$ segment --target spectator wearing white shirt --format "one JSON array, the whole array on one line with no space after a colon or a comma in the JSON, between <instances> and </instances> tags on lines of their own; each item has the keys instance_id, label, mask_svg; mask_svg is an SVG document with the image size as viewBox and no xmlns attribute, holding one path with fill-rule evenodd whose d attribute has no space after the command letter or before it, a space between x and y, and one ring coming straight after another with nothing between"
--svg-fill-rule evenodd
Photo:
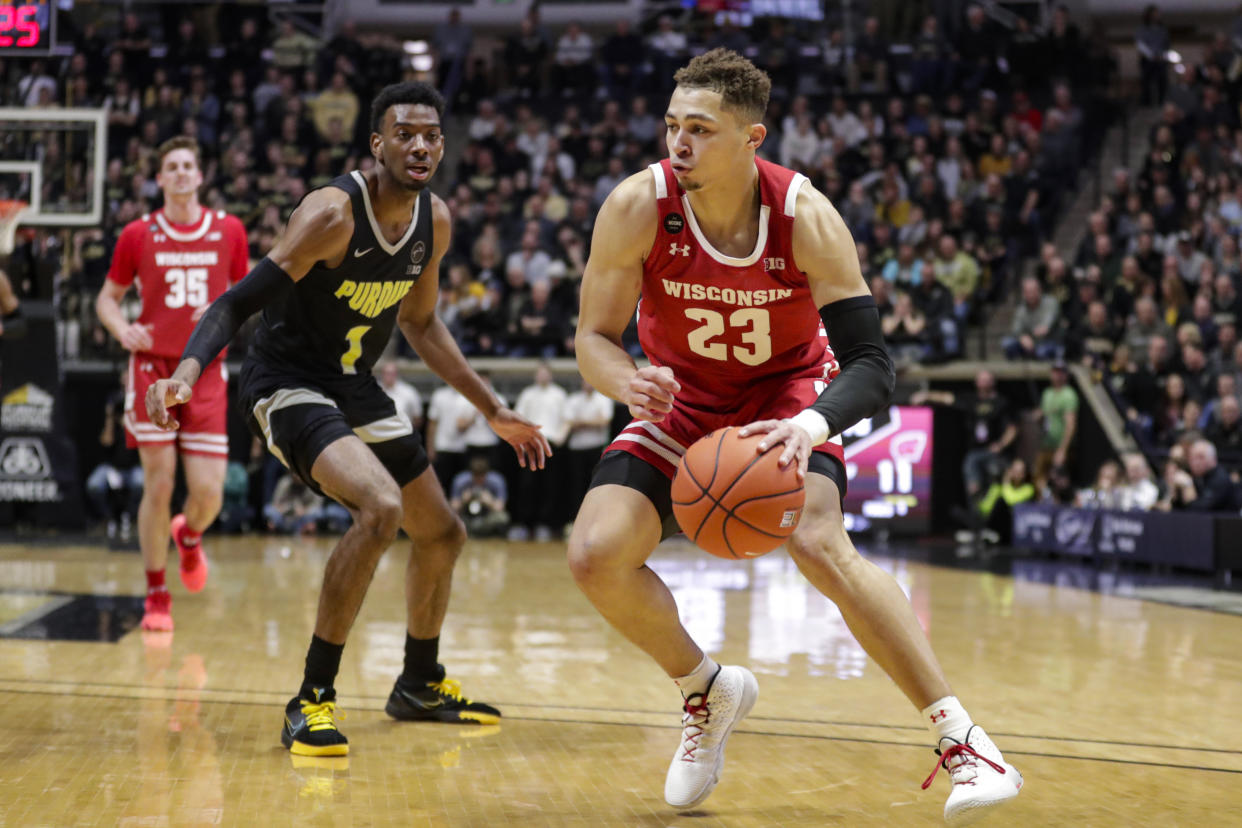
<instances>
[{"instance_id":1,"label":"spectator wearing white shirt","mask_svg":"<svg viewBox=\"0 0 1242 828\"><path fill-rule=\"evenodd\" d=\"M1123 455L1126 480L1126 484L1119 489L1117 508L1124 510L1151 510L1160 498L1159 488L1155 482L1153 473L1145 458L1136 452Z\"/></svg>"},{"instance_id":2,"label":"spectator wearing white shirt","mask_svg":"<svg viewBox=\"0 0 1242 828\"><path fill-rule=\"evenodd\" d=\"M832 100L831 110L825 117L833 136L844 141L845 145L852 148L862 143L868 136L867 131L859 117L848 109L845 99L839 95Z\"/></svg>"},{"instance_id":3,"label":"spectator wearing white shirt","mask_svg":"<svg viewBox=\"0 0 1242 828\"><path fill-rule=\"evenodd\" d=\"M55 79L46 73L44 60L36 60L31 63L30 73L19 80L17 84L17 98L27 107L34 107L43 105L45 99L49 101L55 101L57 94L57 84Z\"/></svg>"},{"instance_id":4,"label":"spectator wearing white shirt","mask_svg":"<svg viewBox=\"0 0 1242 828\"><path fill-rule=\"evenodd\" d=\"M472 119L468 127L468 135L471 141L480 141L490 138L495 134L498 120L495 103L489 99L484 99L479 102L476 115Z\"/></svg>"},{"instance_id":5,"label":"spectator wearing white shirt","mask_svg":"<svg viewBox=\"0 0 1242 828\"><path fill-rule=\"evenodd\" d=\"M509 533L510 540L524 540L529 537L528 530L533 527L535 541L547 541L554 537L554 527L563 526L567 515L563 498L566 468L565 456L559 450L565 443L570 428L566 407L568 396L564 389L553 382L550 367L542 362L536 370L533 385L527 387L519 394L514 410L540 427L555 452L542 470L519 469L514 490L513 524Z\"/></svg>"},{"instance_id":6,"label":"spectator wearing white shirt","mask_svg":"<svg viewBox=\"0 0 1242 828\"><path fill-rule=\"evenodd\" d=\"M780 143L780 162L782 166L793 169L808 169L814 164L819 148L820 140L808 113L804 112L797 116L793 129L785 132Z\"/></svg>"},{"instance_id":7,"label":"spectator wearing white shirt","mask_svg":"<svg viewBox=\"0 0 1242 828\"><path fill-rule=\"evenodd\" d=\"M593 67L594 44L590 35L585 32L577 22L570 22L564 34L558 39L555 52L552 78L553 88L560 89L566 98L594 88L595 73Z\"/></svg>"},{"instance_id":8,"label":"spectator wearing white shirt","mask_svg":"<svg viewBox=\"0 0 1242 828\"><path fill-rule=\"evenodd\" d=\"M450 386L445 385L436 389L431 396L427 416L426 448L438 478L446 494L450 492L453 479L465 467L466 449L466 429L459 423L460 409L464 406L472 407L463 395Z\"/></svg>"},{"instance_id":9,"label":"spectator wearing white shirt","mask_svg":"<svg viewBox=\"0 0 1242 828\"><path fill-rule=\"evenodd\" d=\"M613 401L591 386L587 380L583 378L580 389L568 395L565 408L565 415L569 428L567 444L569 469L566 502L571 514L575 513L589 487L593 470L610 438L610 426L614 411Z\"/></svg>"},{"instance_id":10,"label":"spectator wearing white shirt","mask_svg":"<svg viewBox=\"0 0 1242 828\"><path fill-rule=\"evenodd\" d=\"M424 422L422 398L418 391L410 384L400 379L396 362L389 359L381 365L379 373L380 384L385 393L393 400L398 413L406 418L416 430L421 430Z\"/></svg>"},{"instance_id":11,"label":"spectator wearing white shirt","mask_svg":"<svg viewBox=\"0 0 1242 828\"><path fill-rule=\"evenodd\" d=\"M512 452L502 455L499 450L501 443L500 439L492 429L483 414L461 395L455 411L457 425L463 431L466 455L481 454L488 457L491 468L502 468L499 464L507 459L516 460ZM479 370L479 376L492 392L498 402L504 407L508 404L504 397L496 392L492 386L490 374Z\"/></svg>"}]
</instances>

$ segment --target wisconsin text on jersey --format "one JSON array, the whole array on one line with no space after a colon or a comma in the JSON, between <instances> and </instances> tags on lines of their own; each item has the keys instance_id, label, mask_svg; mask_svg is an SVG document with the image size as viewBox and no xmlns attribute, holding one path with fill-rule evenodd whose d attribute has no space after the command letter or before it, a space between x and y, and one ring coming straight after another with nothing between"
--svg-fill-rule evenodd
<instances>
[{"instance_id":1,"label":"wisconsin text on jersey","mask_svg":"<svg viewBox=\"0 0 1242 828\"><path fill-rule=\"evenodd\" d=\"M350 280L344 280L333 295L337 298L348 298L348 304L351 309L368 318L374 318L390 307L400 302L413 285L413 280L374 282L357 282Z\"/></svg>"},{"instance_id":2,"label":"wisconsin text on jersey","mask_svg":"<svg viewBox=\"0 0 1242 828\"><path fill-rule=\"evenodd\" d=\"M793 290L780 288L748 290L725 288L715 285L708 285L679 282L668 279L661 279L666 293L669 297L694 301L710 301L739 306L759 306L789 298L793 295Z\"/></svg>"}]
</instances>

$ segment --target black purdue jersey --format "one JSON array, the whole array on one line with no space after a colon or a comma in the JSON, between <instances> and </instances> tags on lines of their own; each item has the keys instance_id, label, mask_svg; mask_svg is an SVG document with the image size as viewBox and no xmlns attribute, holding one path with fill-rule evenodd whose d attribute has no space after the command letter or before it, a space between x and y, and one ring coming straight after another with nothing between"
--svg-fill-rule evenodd
<instances>
[{"instance_id":1,"label":"black purdue jersey","mask_svg":"<svg viewBox=\"0 0 1242 828\"><path fill-rule=\"evenodd\" d=\"M415 202L411 223L405 236L393 245L387 242L376 223L364 177L357 171L338 177L327 185L349 193L354 217L354 231L342 264L332 269L319 262L286 293L285 299L263 310L252 354L271 368L288 368L311 376L369 374L390 339L400 303L416 282L431 256L433 247L432 199L429 191L421 192Z\"/></svg>"}]
</instances>

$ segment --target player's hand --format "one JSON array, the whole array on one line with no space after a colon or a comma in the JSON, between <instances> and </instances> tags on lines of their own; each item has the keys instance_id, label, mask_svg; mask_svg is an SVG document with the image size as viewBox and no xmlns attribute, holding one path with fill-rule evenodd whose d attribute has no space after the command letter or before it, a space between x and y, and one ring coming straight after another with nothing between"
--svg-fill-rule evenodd
<instances>
[{"instance_id":1,"label":"player's hand","mask_svg":"<svg viewBox=\"0 0 1242 828\"><path fill-rule=\"evenodd\" d=\"M163 430L176 430L180 424L170 413L169 408L188 402L192 396L192 389L188 384L174 379L160 379L148 387L145 398L145 405L150 422Z\"/></svg>"},{"instance_id":2,"label":"player's hand","mask_svg":"<svg viewBox=\"0 0 1242 828\"><path fill-rule=\"evenodd\" d=\"M811 435L801 426L788 419L758 421L745 426L739 432L741 438L756 434L766 435L757 445L757 452L762 453L775 446L784 444L785 448L778 459L779 466L784 470L791 462L796 464L796 471L799 481L803 480L808 470L810 453L812 449Z\"/></svg>"},{"instance_id":3,"label":"player's hand","mask_svg":"<svg viewBox=\"0 0 1242 828\"><path fill-rule=\"evenodd\" d=\"M547 439L541 431L541 427L526 419L510 409L501 407L488 422L493 431L513 447L518 456L519 464L522 468L535 469L544 469L546 458L552 456L552 449Z\"/></svg>"},{"instance_id":4,"label":"player's hand","mask_svg":"<svg viewBox=\"0 0 1242 828\"><path fill-rule=\"evenodd\" d=\"M131 323L121 333L119 340L122 346L127 350L133 352L147 351L153 347L153 339L151 333L151 326L135 323Z\"/></svg>"},{"instance_id":5,"label":"player's hand","mask_svg":"<svg viewBox=\"0 0 1242 828\"><path fill-rule=\"evenodd\" d=\"M648 366L638 370L630 379L626 389L624 401L627 405L631 416L637 419L660 423L672 409L674 396L682 388L675 378L671 368L664 366Z\"/></svg>"}]
</instances>

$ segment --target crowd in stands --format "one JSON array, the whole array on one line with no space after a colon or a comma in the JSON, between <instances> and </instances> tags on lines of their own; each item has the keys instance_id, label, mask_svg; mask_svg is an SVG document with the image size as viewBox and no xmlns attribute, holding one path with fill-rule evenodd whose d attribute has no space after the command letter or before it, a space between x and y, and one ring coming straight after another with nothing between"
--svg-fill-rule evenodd
<instances>
[{"instance_id":1,"label":"crowd in stands","mask_svg":"<svg viewBox=\"0 0 1242 828\"><path fill-rule=\"evenodd\" d=\"M851 41L833 20L817 30L764 19L745 29L698 14L660 18L647 32L625 19L606 32L587 32L575 23L553 32L533 11L507 38L480 38L455 14L426 33L437 62L432 72L416 73L395 36L361 33L348 23L323 43L286 20L274 28L254 13L163 10L159 25L133 11L66 17L74 54L65 59L0 62L0 104L107 107L108 123L105 224L76 234L65 251L54 234L38 233L35 255L69 265L61 311L78 335L66 344L72 356L104 356L115 350L84 301L104 279L116 236L125 223L159 204L151 163L155 146L175 133L196 136L204 150L204 204L238 214L249 230L252 257L265 255L302 194L344 172L369 166L367 104L382 85L406 77L431 76L451 103L448 162L435 183L454 213L453 246L442 269L444 317L468 354L570 356L578 289L598 208L616 183L664 155L660 114L676 68L695 53L721 45L744 52L772 75L774 86L762 156L801 170L836 203L858 242L859 259L869 281L886 283L886 328L901 354L918 359L950 359L962 352L963 328L1008 290L1021 259L1037 252L1100 129L1089 102L1108 78L1110 59L1099 38L1085 38L1060 7L1046 30L1000 28L972 4L959 21L928 17L913 30L884 32L877 17L866 17ZM71 162L45 183L44 201L83 201L87 179L81 146L67 151L53 140L38 152L68 152ZM893 42L910 44L911 55L894 58Z\"/></svg>"},{"instance_id":2,"label":"crowd in stands","mask_svg":"<svg viewBox=\"0 0 1242 828\"><path fill-rule=\"evenodd\" d=\"M695 53L721 45L744 52L775 81L761 156L802 171L832 199L855 237L860 265L880 305L885 334L899 363L960 357L969 328L1009 295L1019 304L1004 350L1009 357L1084 362L1109 381L1145 450L1168 452L1203 434L1229 470L1242 458L1236 389L1242 358L1236 330L1242 268L1236 232L1242 227L1242 144L1237 131L1237 59L1232 42L1220 38L1204 60L1150 93L1165 104L1142 172L1116 175L1074 256L1059 256L1048 237L1102 131L1114 62L1099 32L1083 33L1060 6L1042 29L1021 18L1013 30L998 26L975 4L958 19L925 18L898 29L863 6L852 37L833 19L817 28L764 19L745 29L690 12L649 24L621 20L607 31L546 26L535 10L507 37L479 36L455 14L426 32L435 68L417 72L393 34L359 32L349 23L323 42L288 20L273 27L263 15L162 9L159 22L131 11L102 11L61 31L76 47L70 58L0 63L0 104L105 107L109 110L105 224L75 233L63 251L56 233L35 233L29 249L69 276L58 296L67 328L80 331L69 355L116 358L118 350L94 319L90 300L105 276L116 237L125 223L158 205L151 154L162 139L181 133L197 136L204 153L204 204L238 214L249 230L252 258L266 254L301 195L341 173L370 166L368 103L382 85L402 78L431 77L449 100L449 152L435 184L454 216L453 245L443 264L441 314L467 355L572 356L578 289L598 208L617 182L664 156L660 112L676 68ZM1066 395L1056 390L1043 409L1046 441L1031 476L1045 490L1065 463L1065 421L1074 419ZM552 528L564 516L533 513L520 502L536 490L506 472L505 512L521 532ZM79 199L87 178L71 163L45 183L44 199ZM491 443L476 422L472 442L443 452L458 459L446 490ZM432 396L428 442L450 421ZM975 495L1006 478L1004 461ZM52 140L40 152L66 151Z\"/></svg>"},{"instance_id":3,"label":"crowd in stands","mask_svg":"<svg viewBox=\"0 0 1242 828\"><path fill-rule=\"evenodd\" d=\"M1242 344L1237 341L1242 316L1242 261L1238 240L1242 229L1242 133L1238 105L1242 98L1242 42L1218 33L1199 59L1174 68L1165 60L1169 40L1154 6L1147 11L1137 37L1143 63L1142 96L1159 110L1142 164L1135 173L1117 169L1072 257L1062 257L1049 245L1039 252L1038 278L1023 280L1021 298L1004 351L1012 358L1064 359L1084 365L1108 389L1132 436L1158 475L1132 457L1103 464L1093 485L1078 493L1067 484L1054 498L1094 505L1132 504L1136 507L1234 511L1242 506L1242 419L1239 415L1239 384L1242 380ZM1136 497L1126 493L1136 485L1144 491Z\"/></svg>"}]
</instances>

